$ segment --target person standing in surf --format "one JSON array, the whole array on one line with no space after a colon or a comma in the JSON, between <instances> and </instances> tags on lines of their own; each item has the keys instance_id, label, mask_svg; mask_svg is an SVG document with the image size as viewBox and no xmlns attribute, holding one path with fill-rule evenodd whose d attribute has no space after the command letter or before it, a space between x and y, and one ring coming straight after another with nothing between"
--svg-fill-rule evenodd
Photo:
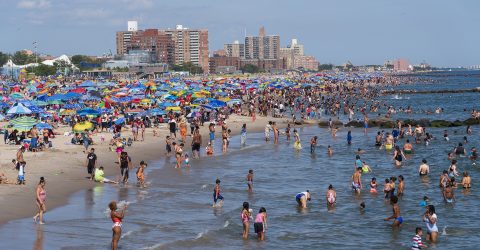
<instances>
[{"instance_id":1,"label":"person standing in surf","mask_svg":"<svg viewBox=\"0 0 480 250\"><path fill-rule=\"evenodd\" d=\"M310 201L311 201L311 195L308 189L304 192L299 193L295 196L297 204L302 208L307 208L307 202Z\"/></svg>"},{"instance_id":2,"label":"person standing in surf","mask_svg":"<svg viewBox=\"0 0 480 250\"><path fill-rule=\"evenodd\" d=\"M120 212L117 212L117 201L113 201L108 204L110 211L110 216L113 223L112 228L112 237L111 246L112 250L117 250L118 248L118 243L121 237L122 229L122 221L124 217L126 209L127 209L127 203Z\"/></svg>"},{"instance_id":3,"label":"person standing in surf","mask_svg":"<svg viewBox=\"0 0 480 250\"><path fill-rule=\"evenodd\" d=\"M222 182L218 179L216 179L216 184L215 184L213 196L214 200L212 207L216 207L217 206L217 202L220 201L219 204L219 206L222 206L223 204L224 199L222 195L221 194L220 182Z\"/></svg>"},{"instance_id":4,"label":"person standing in surf","mask_svg":"<svg viewBox=\"0 0 480 250\"><path fill-rule=\"evenodd\" d=\"M44 224L44 220L43 216L46 211L46 207L45 203L46 199L45 180L44 177L40 177L40 180L38 186L37 184L36 193L36 202L38 209L38 210L37 214L33 217L34 223L37 223L37 218L39 218L39 224Z\"/></svg>"},{"instance_id":5,"label":"person standing in surf","mask_svg":"<svg viewBox=\"0 0 480 250\"><path fill-rule=\"evenodd\" d=\"M247 175L246 178L247 183L248 187L248 191L251 192L253 191L253 179L254 173L253 175L253 170L249 170Z\"/></svg>"},{"instance_id":6,"label":"person standing in surf","mask_svg":"<svg viewBox=\"0 0 480 250\"><path fill-rule=\"evenodd\" d=\"M262 241L265 239L265 232L267 229L267 213L265 208L263 207L261 207L257 215L256 216L254 223L254 229L256 234L257 232L258 239Z\"/></svg>"},{"instance_id":7,"label":"person standing in surf","mask_svg":"<svg viewBox=\"0 0 480 250\"><path fill-rule=\"evenodd\" d=\"M397 203L398 203L398 197L396 196L392 196L390 199L390 204L391 204L393 209L393 213L392 216L389 217L384 219L386 221L390 221L388 220L394 219L394 221L392 225L392 227L400 227L403 222L403 219L400 214L400 209Z\"/></svg>"},{"instance_id":8,"label":"person standing in surf","mask_svg":"<svg viewBox=\"0 0 480 250\"><path fill-rule=\"evenodd\" d=\"M241 218L243 226L243 232L242 237L245 241L248 238L250 221L251 216L252 216L250 211L249 204L248 202L244 202L241 214Z\"/></svg>"},{"instance_id":9,"label":"person standing in surf","mask_svg":"<svg viewBox=\"0 0 480 250\"><path fill-rule=\"evenodd\" d=\"M334 208L334 206L336 202L336 192L332 185L330 184L327 191L326 196L327 204L327 208Z\"/></svg>"},{"instance_id":10,"label":"person standing in surf","mask_svg":"<svg viewBox=\"0 0 480 250\"><path fill-rule=\"evenodd\" d=\"M247 135L246 125L245 122L242 126L241 131L241 144L243 147L246 143Z\"/></svg>"}]
</instances>

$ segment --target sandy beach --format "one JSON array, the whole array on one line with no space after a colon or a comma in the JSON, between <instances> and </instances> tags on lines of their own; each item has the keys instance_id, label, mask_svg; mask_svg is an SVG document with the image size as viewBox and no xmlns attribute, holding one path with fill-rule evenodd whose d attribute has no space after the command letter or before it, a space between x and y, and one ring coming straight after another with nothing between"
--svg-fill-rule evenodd
<instances>
[{"instance_id":1,"label":"sandy beach","mask_svg":"<svg viewBox=\"0 0 480 250\"><path fill-rule=\"evenodd\" d=\"M64 136L64 132L71 131L70 127L62 126L54 131L58 134L53 141L53 147L43 152L25 152L24 157L27 164L25 170L26 185L0 184L0 201L2 205L0 209L0 224L12 220L32 216L36 210L35 199L35 188L41 176L45 177L47 194L47 211L66 204L70 195L77 191L99 185L110 185L97 183L89 180L86 168L86 155L83 151L83 146L70 144L71 136ZM135 169L141 160L147 161L157 160L165 156L165 138L169 132L166 123L159 130L159 136L154 138L151 127L146 129L145 142L136 142L125 150L131 156ZM95 134L93 147L97 156L97 167L104 166L106 175L115 179L119 178L119 165L115 163L117 155L109 149L108 143L112 136L109 132ZM280 128L285 127L288 119L257 116L256 122L252 122L250 117L235 115L231 115L227 122L228 128L232 130L232 135L238 135L243 123L247 123L247 133L264 132L265 125L270 121L275 121ZM17 173L10 160L14 159L19 146L6 145L2 143L0 147L0 172L5 174L9 181L16 181ZM202 155L208 139L208 122L200 129L202 136ZM191 137L187 136L186 150L190 152ZM131 134L128 128L121 131L127 139ZM216 137L220 136L222 129L216 128ZM105 136L105 142L101 142L101 135Z\"/></svg>"}]
</instances>

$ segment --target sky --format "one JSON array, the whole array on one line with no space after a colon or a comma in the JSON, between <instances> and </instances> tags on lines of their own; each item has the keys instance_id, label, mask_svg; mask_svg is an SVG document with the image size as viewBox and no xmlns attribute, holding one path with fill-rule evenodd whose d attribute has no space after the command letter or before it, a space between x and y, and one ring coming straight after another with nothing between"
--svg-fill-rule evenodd
<instances>
[{"instance_id":1,"label":"sky","mask_svg":"<svg viewBox=\"0 0 480 250\"><path fill-rule=\"evenodd\" d=\"M223 48L223 44L244 39L245 32L250 35L256 35L260 26L264 26L267 34L280 35L282 48L287 46L292 38L297 38L305 47L306 54L315 56L321 63L332 63L338 65L350 60L354 65L381 64L387 59L406 58L414 65L424 61L438 67L480 65L480 0L474 0L235 0L18 0L0 0L0 51L11 53L23 49L33 49L32 43L36 40L39 53L55 55L68 54L101 55L110 51L115 52L115 32L127 29L127 20L138 20L140 29L151 28L174 28L177 23L192 28L205 28L209 30L209 51Z\"/></svg>"}]
</instances>

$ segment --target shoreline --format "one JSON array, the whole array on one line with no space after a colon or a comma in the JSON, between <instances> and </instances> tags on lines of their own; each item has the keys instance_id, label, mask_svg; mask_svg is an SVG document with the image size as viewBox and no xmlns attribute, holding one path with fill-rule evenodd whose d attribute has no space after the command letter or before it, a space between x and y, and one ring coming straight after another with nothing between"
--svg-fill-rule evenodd
<instances>
[{"instance_id":1,"label":"shoreline","mask_svg":"<svg viewBox=\"0 0 480 250\"><path fill-rule=\"evenodd\" d=\"M91 188L97 185L113 185L111 184L101 184L88 180L85 162L87 156L83 152L83 146L68 144L71 137L63 136L63 132L67 131L70 127L63 127L58 129L61 135L57 135L53 141L54 147L45 152L26 152L24 156L27 163L25 170L26 182L25 186L6 184L0 185L0 200L3 204L0 210L0 226L10 221L33 216L36 210L35 197L35 189L40 176L46 177L47 200L46 205L47 209L46 213L48 218L50 210L67 204L70 197L75 193L81 190ZM128 147L124 150L131 156L133 165L135 170L141 160L148 162L161 159L166 153L164 141L169 132L167 127L158 128L158 137L153 137L152 127L145 130L145 142L134 142L132 147ZM108 143L111 135L107 133L98 133L94 135L94 144L89 148L94 148L97 159L97 167L103 166L107 178L116 179L119 175L119 165L115 163L117 158L115 152L110 151ZM268 121L276 121L279 128L284 128L288 122L287 118L278 118L257 116L256 122L252 122L250 117L235 115L231 115L227 123L233 137L239 135L243 123L247 123L247 133L259 133L264 131L265 126ZM14 146L0 145L1 152L0 171L5 173L10 181L15 180L17 171L12 169L11 159L15 158L18 147ZM208 122L199 128L202 136L202 148L208 144ZM191 136L187 134L187 141L185 145L185 150L190 153ZM121 131L127 138L131 136L130 130ZM221 130L218 126L215 133L217 141ZM100 143L102 134L105 138L105 142ZM131 181L135 182L134 177L131 173ZM201 148L203 158L206 152ZM213 156L222 155L217 153Z\"/></svg>"}]
</instances>

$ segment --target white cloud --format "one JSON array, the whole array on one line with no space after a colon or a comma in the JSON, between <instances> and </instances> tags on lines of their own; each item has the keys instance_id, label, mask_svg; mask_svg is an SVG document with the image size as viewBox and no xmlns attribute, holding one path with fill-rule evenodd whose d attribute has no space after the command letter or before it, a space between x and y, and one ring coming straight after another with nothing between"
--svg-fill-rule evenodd
<instances>
[{"instance_id":1,"label":"white cloud","mask_svg":"<svg viewBox=\"0 0 480 250\"><path fill-rule=\"evenodd\" d=\"M48 0L22 0L18 2L17 6L18 8L27 9L41 9L48 8L51 6L51 2Z\"/></svg>"}]
</instances>

